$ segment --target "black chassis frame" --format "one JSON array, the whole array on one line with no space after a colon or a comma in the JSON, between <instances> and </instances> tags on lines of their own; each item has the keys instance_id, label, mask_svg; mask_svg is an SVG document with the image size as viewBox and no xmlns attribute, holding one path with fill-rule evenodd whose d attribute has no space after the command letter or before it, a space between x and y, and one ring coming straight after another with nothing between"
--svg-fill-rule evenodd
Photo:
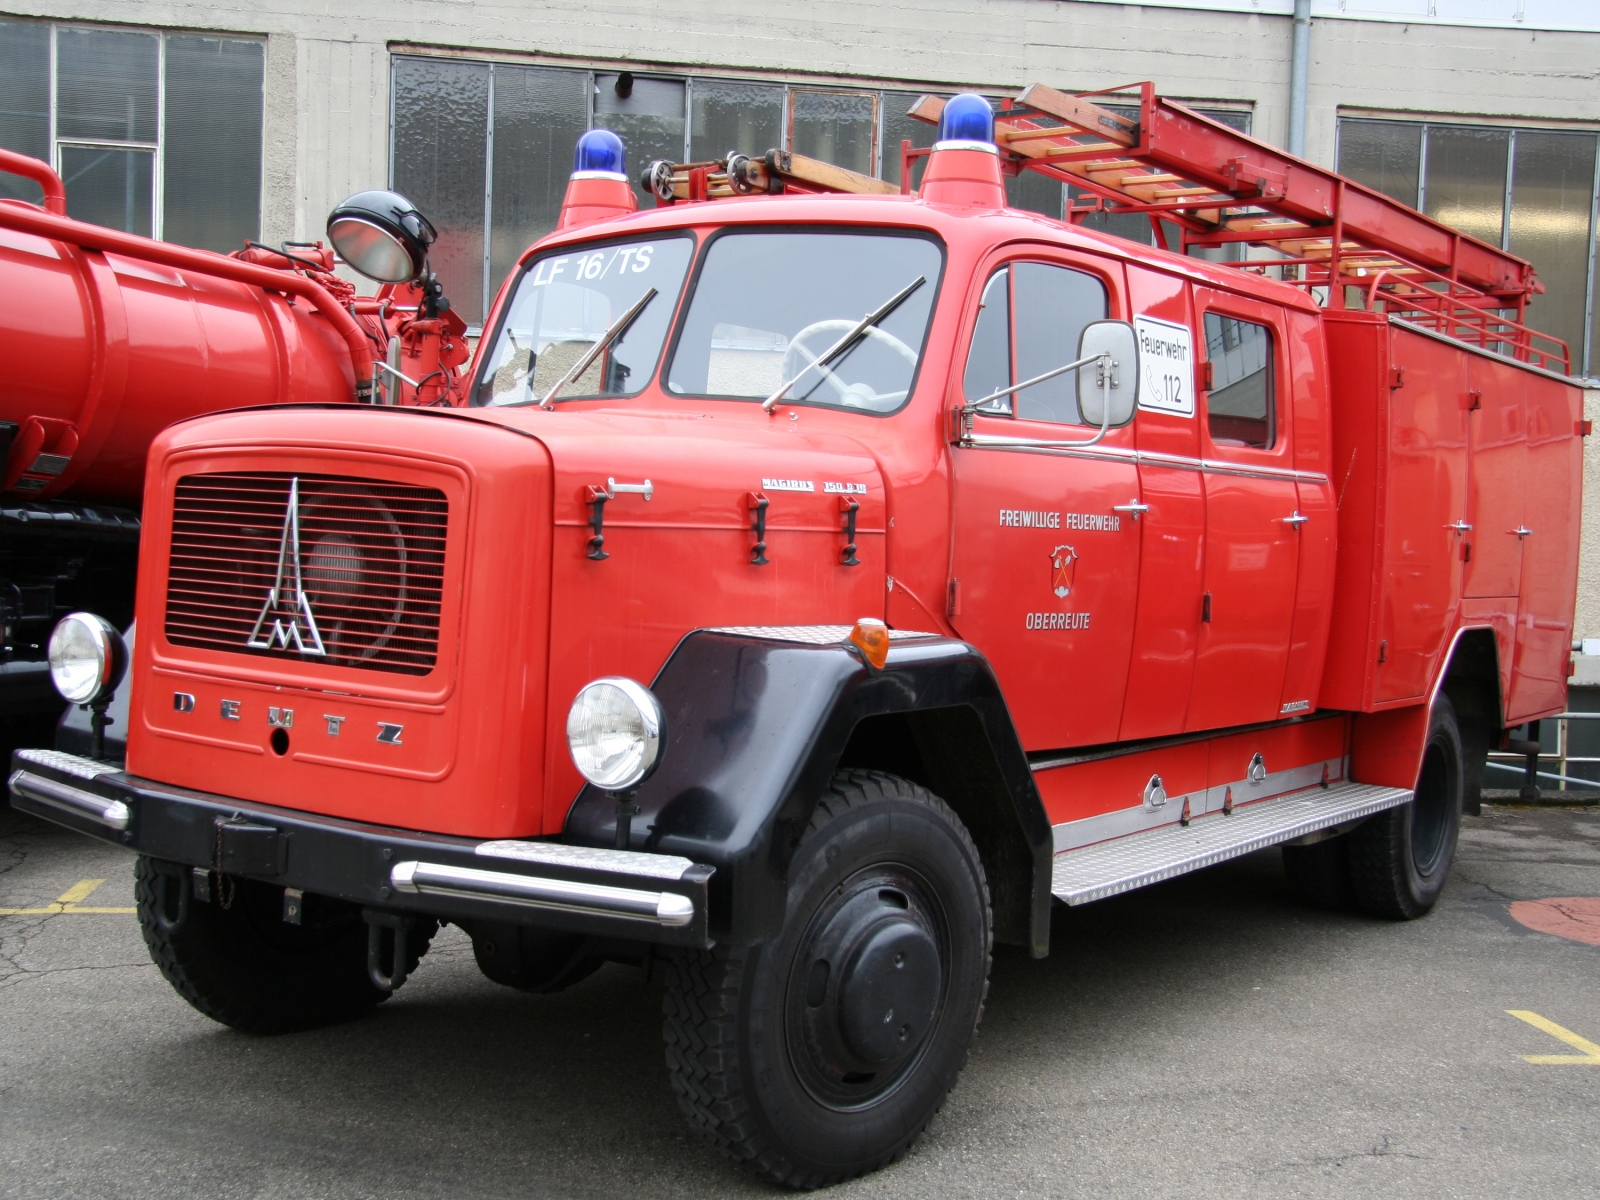
<instances>
[{"instance_id":1,"label":"black chassis frame","mask_svg":"<svg viewBox=\"0 0 1600 1200\"><path fill-rule=\"evenodd\" d=\"M121 831L13 791L12 804L20 810L160 860L253 878L378 909L418 913L469 923L475 919L505 921L639 942L706 947L718 942L753 944L777 936L785 917L788 865L821 796L840 768L870 767L909 777L947 800L973 833L989 876L998 939L1027 946L1037 958L1048 952L1052 831L997 681L987 661L968 643L935 637L896 641L882 670L873 667L848 643L817 644L744 631L695 631L681 641L651 685L665 713L667 742L657 770L621 802L632 808L630 850L683 856L697 864L679 880L650 879L649 888L690 897L695 920L679 929L602 915L396 891L389 881L393 865L406 859L638 889L640 876L477 855L482 840L436 835L333 818L164 785L109 768L92 778L17 754L12 767L128 806L128 827ZM619 796L586 785L574 801L560 843L616 848Z\"/></svg>"}]
</instances>

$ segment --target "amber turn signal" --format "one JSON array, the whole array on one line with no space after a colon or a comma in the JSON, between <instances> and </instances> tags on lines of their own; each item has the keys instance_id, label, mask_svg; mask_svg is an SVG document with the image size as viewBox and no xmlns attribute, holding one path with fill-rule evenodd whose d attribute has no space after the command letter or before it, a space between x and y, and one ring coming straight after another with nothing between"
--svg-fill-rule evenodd
<instances>
[{"instance_id":1,"label":"amber turn signal","mask_svg":"<svg viewBox=\"0 0 1600 1200\"><path fill-rule=\"evenodd\" d=\"M865 617L857 620L847 639L858 648L868 663L875 669L881 669L885 666L890 645L889 629L884 622L875 618Z\"/></svg>"}]
</instances>

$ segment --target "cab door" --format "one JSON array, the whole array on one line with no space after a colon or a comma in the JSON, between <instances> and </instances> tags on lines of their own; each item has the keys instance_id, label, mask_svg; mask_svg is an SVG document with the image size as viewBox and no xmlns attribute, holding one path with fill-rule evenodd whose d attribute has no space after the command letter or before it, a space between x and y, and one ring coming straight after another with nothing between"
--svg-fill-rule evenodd
<instances>
[{"instance_id":1,"label":"cab door","mask_svg":"<svg viewBox=\"0 0 1600 1200\"><path fill-rule=\"evenodd\" d=\"M1295 605L1299 554L1299 527L1306 518L1300 511L1287 413L1288 377L1282 316L1277 308L1220 292L1195 288L1201 361L1201 440L1205 503L1205 562L1199 638L1187 729L1198 730L1276 720L1280 715Z\"/></svg>"},{"instance_id":2,"label":"cab door","mask_svg":"<svg viewBox=\"0 0 1600 1200\"><path fill-rule=\"evenodd\" d=\"M1131 519L1139 494L1131 427L1116 429L1094 447L1073 447L1096 434L1077 411L1075 371L992 400L967 418L966 432L952 448L954 499L950 608L952 625L993 664L1025 748L1039 749L1115 741L1127 678L1139 571L1140 524ZM984 271L968 322L970 333L963 376L950 401L957 409L1076 360L1082 329L1092 321L1125 314L1119 269L1089 257L1042 250L992 260Z\"/></svg>"}]
</instances>

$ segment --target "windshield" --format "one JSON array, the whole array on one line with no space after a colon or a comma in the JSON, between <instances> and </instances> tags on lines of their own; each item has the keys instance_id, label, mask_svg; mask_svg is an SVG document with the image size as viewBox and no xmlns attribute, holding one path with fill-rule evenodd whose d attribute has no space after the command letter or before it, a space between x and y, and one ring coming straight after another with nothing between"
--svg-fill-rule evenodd
<instances>
[{"instance_id":1,"label":"windshield","mask_svg":"<svg viewBox=\"0 0 1600 1200\"><path fill-rule=\"evenodd\" d=\"M882 413L898 409L907 399L925 339L942 266L941 247L929 237L816 230L729 232L710 243L664 383L669 394L765 399L800 374L783 402L819 404ZM927 281L826 364L803 369L920 276Z\"/></svg>"},{"instance_id":2,"label":"windshield","mask_svg":"<svg viewBox=\"0 0 1600 1200\"><path fill-rule=\"evenodd\" d=\"M483 406L539 402L628 309L652 287L658 291L596 361L562 387L558 399L636 394L652 376L695 245L689 236L677 236L555 251L531 260L521 275L477 384L475 402Z\"/></svg>"}]
</instances>

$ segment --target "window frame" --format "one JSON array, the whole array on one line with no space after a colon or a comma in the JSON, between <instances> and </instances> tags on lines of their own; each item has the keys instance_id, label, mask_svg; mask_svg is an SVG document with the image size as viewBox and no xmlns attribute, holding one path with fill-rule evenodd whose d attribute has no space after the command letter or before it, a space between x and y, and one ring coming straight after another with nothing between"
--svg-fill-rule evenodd
<instances>
[{"instance_id":1,"label":"window frame","mask_svg":"<svg viewBox=\"0 0 1600 1200\"><path fill-rule=\"evenodd\" d=\"M1277 460L1289 462L1293 431L1287 415L1290 380L1288 357L1287 323L1277 306L1209 287L1195 286L1193 300L1194 338L1204 354L1195 356L1197 365L1211 363L1205 328L1205 315L1212 314L1265 327L1269 331L1273 393L1270 420L1273 441L1266 447L1219 444L1212 437L1210 402L1213 388L1197 386L1196 418L1200 423L1204 458L1244 455L1246 461Z\"/></svg>"},{"instance_id":2,"label":"window frame","mask_svg":"<svg viewBox=\"0 0 1600 1200\"><path fill-rule=\"evenodd\" d=\"M263 35L222 30L194 30L178 27L137 27L90 21L30 21L25 17L6 16L8 20L47 25L49 30L48 141L50 166L58 175L62 173L63 149L118 150L150 153L153 157L151 192L151 239L164 240L165 172L168 36L191 36L260 43L263 48L262 141L256 150L263 163L257 198L257 225L253 236L259 238L266 207L265 132L265 59L267 38ZM62 29L106 32L154 37L157 43L156 78L156 137L154 141L63 136L58 133L59 91L59 33Z\"/></svg>"}]
</instances>

